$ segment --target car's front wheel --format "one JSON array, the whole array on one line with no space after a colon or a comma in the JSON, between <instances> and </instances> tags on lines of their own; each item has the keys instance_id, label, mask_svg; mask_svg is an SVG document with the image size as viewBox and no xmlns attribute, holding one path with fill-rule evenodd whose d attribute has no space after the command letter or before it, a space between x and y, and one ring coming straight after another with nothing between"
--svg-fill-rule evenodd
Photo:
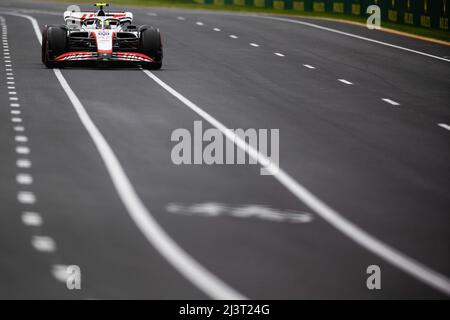
<instances>
[{"instance_id":1,"label":"car's front wheel","mask_svg":"<svg viewBox=\"0 0 450 320\"><path fill-rule=\"evenodd\" d=\"M61 66L61 63L56 62L54 59L65 52L67 48L67 29L62 26L48 26L46 25L43 30L42 35L42 57L41 57L43 64L45 64L47 68L52 68L56 67Z\"/></svg>"},{"instance_id":2,"label":"car's front wheel","mask_svg":"<svg viewBox=\"0 0 450 320\"><path fill-rule=\"evenodd\" d=\"M140 51L154 60L154 62L144 64L145 68L154 70L161 69L162 65L162 60L163 56L161 36L159 30L155 28L144 26L140 28L141 37L140 35Z\"/></svg>"}]
</instances>

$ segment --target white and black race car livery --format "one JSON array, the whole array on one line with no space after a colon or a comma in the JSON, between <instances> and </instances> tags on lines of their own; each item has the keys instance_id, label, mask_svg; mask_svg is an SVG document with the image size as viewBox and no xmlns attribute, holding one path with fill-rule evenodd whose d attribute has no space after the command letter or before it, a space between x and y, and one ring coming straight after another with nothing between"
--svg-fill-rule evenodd
<instances>
[{"instance_id":1,"label":"white and black race car livery","mask_svg":"<svg viewBox=\"0 0 450 320\"><path fill-rule=\"evenodd\" d=\"M150 69L161 69L163 53L160 33L158 29L148 25L138 26L132 25L133 16L132 12L106 12L102 9L109 4L104 3L94 4L100 9L94 12L70 11L64 12L65 25L45 25L43 30L42 53L42 61L48 68L61 67L72 62L91 62L114 63L120 62L137 65Z\"/></svg>"}]
</instances>

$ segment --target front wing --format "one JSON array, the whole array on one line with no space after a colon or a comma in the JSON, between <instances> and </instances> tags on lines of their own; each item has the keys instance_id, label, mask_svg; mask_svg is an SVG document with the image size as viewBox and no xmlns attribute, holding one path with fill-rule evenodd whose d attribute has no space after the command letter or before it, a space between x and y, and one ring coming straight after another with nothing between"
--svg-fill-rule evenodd
<instances>
[{"instance_id":1,"label":"front wing","mask_svg":"<svg viewBox=\"0 0 450 320\"><path fill-rule=\"evenodd\" d=\"M66 62L73 61L71 62L82 61L86 61L109 62L156 62L152 58L144 54L136 52L121 52L103 53L93 52L77 51L64 53L58 56L53 60L56 62Z\"/></svg>"}]
</instances>

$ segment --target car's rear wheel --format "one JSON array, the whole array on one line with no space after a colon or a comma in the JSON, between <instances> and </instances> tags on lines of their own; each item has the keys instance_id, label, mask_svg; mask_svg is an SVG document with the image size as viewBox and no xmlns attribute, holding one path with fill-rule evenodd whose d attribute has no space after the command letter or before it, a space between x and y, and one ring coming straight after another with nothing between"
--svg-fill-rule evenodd
<instances>
[{"instance_id":1,"label":"car's rear wheel","mask_svg":"<svg viewBox=\"0 0 450 320\"><path fill-rule=\"evenodd\" d=\"M162 68L162 62L163 54L161 38L159 30L155 28L148 26L142 26L140 29L141 36L140 37L140 51L154 60L154 62L144 64L143 67L147 69L151 69L154 70Z\"/></svg>"},{"instance_id":2,"label":"car's rear wheel","mask_svg":"<svg viewBox=\"0 0 450 320\"><path fill-rule=\"evenodd\" d=\"M61 66L61 63L56 62L54 59L65 52L67 48L67 29L62 26L45 26L43 31L42 38L42 61L48 68L52 68L56 67Z\"/></svg>"}]
</instances>

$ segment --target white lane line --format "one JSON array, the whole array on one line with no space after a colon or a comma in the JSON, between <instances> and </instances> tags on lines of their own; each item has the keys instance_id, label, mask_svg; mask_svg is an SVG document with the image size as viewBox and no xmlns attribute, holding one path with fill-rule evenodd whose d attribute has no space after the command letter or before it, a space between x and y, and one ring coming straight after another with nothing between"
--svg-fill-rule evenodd
<instances>
[{"instance_id":1,"label":"white lane line","mask_svg":"<svg viewBox=\"0 0 450 320\"><path fill-rule=\"evenodd\" d=\"M13 115L17 115L21 114L21 111L19 110L10 110L10 113Z\"/></svg>"},{"instance_id":2,"label":"white lane line","mask_svg":"<svg viewBox=\"0 0 450 320\"><path fill-rule=\"evenodd\" d=\"M151 12L147 12L147 15L152 16L157 16L157 13Z\"/></svg>"},{"instance_id":3,"label":"white lane line","mask_svg":"<svg viewBox=\"0 0 450 320\"><path fill-rule=\"evenodd\" d=\"M205 25L204 24L203 22L198 21L197 20L196 25L201 26Z\"/></svg>"},{"instance_id":4,"label":"white lane line","mask_svg":"<svg viewBox=\"0 0 450 320\"><path fill-rule=\"evenodd\" d=\"M15 126L13 127L14 131L21 132L25 131L24 130L24 127L22 126Z\"/></svg>"},{"instance_id":5,"label":"white lane line","mask_svg":"<svg viewBox=\"0 0 450 320\"><path fill-rule=\"evenodd\" d=\"M400 46L381 41L365 37L331 28L325 27L315 24L301 21L292 19L278 17L264 16L259 16L255 15L254 17L262 18L293 23L307 26L323 30L354 38L374 43L402 50L421 55L436 59L443 61L450 62L450 59L448 59L434 55L415 50Z\"/></svg>"},{"instance_id":6,"label":"white lane line","mask_svg":"<svg viewBox=\"0 0 450 320\"><path fill-rule=\"evenodd\" d=\"M151 72L147 70L143 70L147 75L164 89L212 125L221 131L228 139L234 143L256 161L269 172L284 186L302 202L315 212L334 227L364 248L394 265L417 279L450 296L450 279L402 253L386 244L368 233L341 215L326 204L269 159L261 153L248 144L236 134L212 116L189 100L181 94L164 82Z\"/></svg>"},{"instance_id":7,"label":"white lane line","mask_svg":"<svg viewBox=\"0 0 450 320\"><path fill-rule=\"evenodd\" d=\"M394 106L398 106L401 104L393 100L387 98L383 98L382 101L383 101L390 104Z\"/></svg>"},{"instance_id":8,"label":"white lane line","mask_svg":"<svg viewBox=\"0 0 450 320\"><path fill-rule=\"evenodd\" d=\"M17 95L17 92L13 91L8 92L9 95Z\"/></svg>"},{"instance_id":9,"label":"white lane line","mask_svg":"<svg viewBox=\"0 0 450 320\"><path fill-rule=\"evenodd\" d=\"M10 90L15 90L16 89L15 86L8 86L7 89Z\"/></svg>"},{"instance_id":10,"label":"white lane line","mask_svg":"<svg viewBox=\"0 0 450 320\"><path fill-rule=\"evenodd\" d=\"M36 202L36 198L34 194L34 193L27 191L19 191L17 195L17 199L20 203L25 204L33 204Z\"/></svg>"},{"instance_id":11,"label":"white lane line","mask_svg":"<svg viewBox=\"0 0 450 320\"><path fill-rule=\"evenodd\" d=\"M16 103L11 103L10 106L11 107L17 108L20 107L20 104Z\"/></svg>"},{"instance_id":12,"label":"white lane line","mask_svg":"<svg viewBox=\"0 0 450 320\"><path fill-rule=\"evenodd\" d=\"M15 137L15 141L18 142L27 142L28 140L28 138L26 136L22 135L16 135Z\"/></svg>"},{"instance_id":13,"label":"white lane line","mask_svg":"<svg viewBox=\"0 0 450 320\"><path fill-rule=\"evenodd\" d=\"M258 47L261 45L254 43L249 43L249 45L254 47Z\"/></svg>"},{"instance_id":14,"label":"white lane line","mask_svg":"<svg viewBox=\"0 0 450 320\"><path fill-rule=\"evenodd\" d=\"M238 39L238 36L234 35L229 35L230 38L234 39Z\"/></svg>"},{"instance_id":15,"label":"white lane line","mask_svg":"<svg viewBox=\"0 0 450 320\"><path fill-rule=\"evenodd\" d=\"M19 169L20 168L26 169L31 167L32 166L32 162L30 160L22 158L21 158L16 161L16 165Z\"/></svg>"},{"instance_id":16,"label":"white lane line","mask_svg":"<svg viewBox=\"0 0 450 320\"><path fill-rule=\"evenodd\" d=\"M165 231L158 223L142 202L128 178L124 170L112 149L94 123L76 95L70 87L59 69L52 69L72 104L81 122L90 136L98 151L112 180L114 186L127 211L138 227L147 239L162 256L177 270L188 280L207 295L215 299L227 300L228 299L247 299L245 297L225 283L200 264L177 244ZM42 44L42 37L40 27L36 19L28 15L17 13L3 12L6 14L22 17L30 21L32 25L39 44Z\"/></svg>"},{"instance_id":17,"label":"white lane line","mask_svg":"<svg viewBox=\"0 0 450 320\"><path fill-rule=\"evenodd\" d=\"M218 28L213 28L214 31L219 32L222 30Z\"/></svg>"},{"instance_id":18,"label":"white lane line","mask_svg":"<svg viewBox=\"0 0 450 320\"><path fill-rule=\"evenodd\" d=\"M21 218L23 223L28 226L37 227L41 226L43 222L42 219L42 217L37 212L25 211L24 213L23 211Z\"/></svg>"},{"instance_id":19,"label":"white lane line","mask_svg":"<svg viewBox=\"0 0 450 320\"><path fill-rule=\"evenodd\" d=\"M16 175L16 181L18 184L25 185L29 185L33 183L33 178L30 174L24 173L20 173Z\"/></svg>"},{"instance_id":20,"label":"white lane line","mask_svg":"<svg viewBox=\"0 0 450 320\"><path fill-rule=\"evenodd\" d=\"M9 97L9 100L12 101L18 101L18 97Z\"/></svg>"},{"instance_id":21,"label":"white lane line","mask_svg":"<svg viewBox=\"0 0 450 320\"><path fill-rule=\"evenodd\" d=\"M67 270L68 266L67 265L63 265L57 264L59 265L53 265L51 271L52 275L56 278L55 279L61 282L66 283L68 276Z\"/></svg>"},{"instance_id":22,"label":"white lane line","mask_svg":"<svg viewBox=\"0 0 450 320\"><path fill-rule=\"evenodd\" d=\"M184 17L180 16L177 17L178 20L182 20L182 21L186 20Z\"/></svg>"},{"instance_id":23,"label":"white lane line","mask_svg":"<svg viewBox=\"0 0 450 320\"><path fill-rule=\"evenodd\" d=\"M53 239L49 237L45 236L33 236L32 239L32 245L37 251L46 252L52 252L56 250L56 245Z\"/></svg>"},{"instance_id":24,"label":"white lane line","mask_svg":"<svg viewBox=\"0 0 450 320\"><path fill-rule=\"evenodd\" d=\"M303 64L303 66L309 69L315 69L317 68L308 64Z\"/></svg>"},{"instance_id":25,"label":"white lane line","mask_svg":"<svg viewBox=\"0 0 450 320\"><path fill-rule=\"evenodd\" d=\"M79 100L67 83L59 69L53 70L67 94L82 122L98 149L113 181L115 187L128 211L147 238L164 257L181 273L194 284L210 296L219 299L240 299L245 298L212 274L197 262L180 247L175 242L159 225L142 203L109 145L94 124ZM274 175L276 179L316 213L333 226L358 244L416 278L450 296L450 279L391 247L366 232L345 218L314 195L277 166L214 118L173 89L148 70L143 70L148 76L215 127L221 130L227 138L255 159L270 172ZM7 14L24 17L31 22L37 38L40 44L42 43L41 32L37 20L30 16L17 13L7 13Z\"/></svg>"},{"instance_id":26,"label":"white lane line","mask_svg":"<svg viewBox=\"0 0 450 320\"><path fill-rule=\"evenodd\" d=\"M28 154L30 153L30 149L28 147L24 146L17 146L16 149L16 153L19 154Z\"/></svg>"},{"instance_id":27,"label":"white lane line","mask_svg":"<svg viewBox=\"0 0 450 320\"><path fill-rule=\"evenodd\" d=\"M280 57L284 57L285 55L281 53L275 52L274 54Z\"/></svg>"},{"instance_id":28,"label":"white lane line","mask_svg":"<svg viewBox=\"0 0 450 320\"><path fill-rule=\"evenodd\" d=\"M21 123L22 122L22 118L18 117L15 117L11 118L11 121L14 123Z\"/></svg>"},{"instance_id":29,"label":"white lane line","mask_svg":"<svg viewBox=\"0 0 450 320\"><path fill-rule=\"evenodd\" d=\"M227 285L200 264L177 244L162 228L157 222L142 202L124 171L124 170L112 149L102 134L95 125L78 98L70 87L59 69L53 69L55 74L66 93L83 125L93 141L107 169L116 190L125 207L133 220L144 235L149 241L169 263L197 287L211 297L215 299L244 299L245 297Z\"/></svg>"},{"instance_id":30,"label":"white lane line","mask_svg":"<svg viewBox=\"0 0 450 320\"><path fill-rule=\"evenodd\" d=\"M450 131L450 125L442 123L438 123L438 127L439 126L445 129Z\"/></svg>"},{"instance_id":31,"label":"white lane line","mask_svg":"<svg viewBox=\"0 0 450 320\"><path fill-rule=\"evenodd\" d=\"M353 85L353 83L347 80L343 79L338 79L339 82L340 80L340 82L345 84L348 85Z\"/></svg>"}]
</instances>

